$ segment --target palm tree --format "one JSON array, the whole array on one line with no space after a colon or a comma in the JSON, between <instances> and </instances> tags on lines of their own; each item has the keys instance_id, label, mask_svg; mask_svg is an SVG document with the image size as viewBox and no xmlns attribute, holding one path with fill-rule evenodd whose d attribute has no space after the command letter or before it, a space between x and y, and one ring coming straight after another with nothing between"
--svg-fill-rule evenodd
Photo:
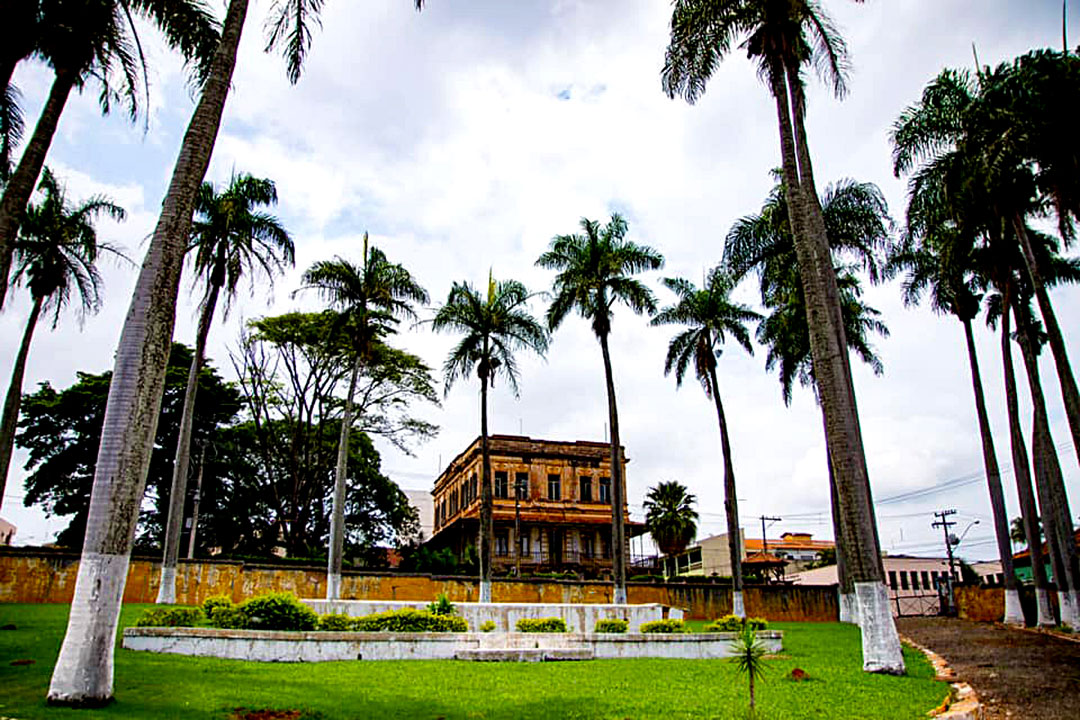
<instances>
[{"instance_id":1,"label":"palm tree","mask_svg":"<svg viewBox=\"0 0 1080 720\"><path fill-rule=\"evenodd\" d=\"M349 335L352 353L352 364L342 418L337 458L328 560L327 600L337 600L340 596L344 542L345 502L349 442L353 421L353 403L358 377L362 368L370 362L378 342L393 330L393 325L403 318L416 317L412 304L429 302L427 293L403 266L390 262L378 248L369 248L368 234L364 233L362 265L357 266L339 257L331 261L319 261L306 270L302 278L305 289L315 289L341 314L339 327Z\"/></svg>"},{"instance_id":2,"label":"palm tree","mask_svg":"<svg viewBox=\"0 0 1080 720\"><path fill-rule=\"evenodd\" d=\"M646 515L646 527L660 551L671 558L685 550L696 535L698 514L693 506L696 502L695 496L687 492L687 487L676 481L667 481L650 488L643 503ZM733 573L735 567L733 560Z\"/></svg>"},{"instance_id":3,"label":"palm tree","mask_svg":"<svg viewBox=\"0 0 1080 720\"><path fill-rule=\"evenodd\" d=\"M248 174L234 175L225 189L218 193L212 183L203 182L196 203L196 214L192 234L192 247L196 274L205 284L205 292L201 307L194 353L189 372L178 436L164 542L163 560L157 602L172 605L176 600L176 572L187 482L198 379L204 363L206 343L221 290L225 290L226 312L236 294L241 278L260 271L270 279L294 264L294 247L292 239L276 218L255 208L277 204L275 183L267 179L258 179Z\"/></svg>"},{"instance_id":4,"label":"palm tree","mask_svg":"<svg viewBox=\"0 0 1080 720\"><path fill-rule=\"evenodd\" d=\"M716 373L717 357L721 352L720 347L728 334L752 355L753 350L746 324L762 317L744 305L731 301L730 294L735 284L720 267L710 273L703 289L699 290L686 280L667 278L662 283L677 295L678 303L660 310L653 318L652 325L675 324L690 326L671 340L665 364L665 376L675 369L677 386L681 384L691 362L707 397L714 401L719 424L724 468L724 490L729 552L733 584L733 615L746 617L742 594L743 583L737 497L729 433Z\"/></svg>"},{"instance_id":5,"label":"palm tree","mask_svg":"<svg viewBox=\"0 0 1080 720\"><path fill-rule=\"evenodd\" d=\"M201 94L189 122L136 285L115 356L114 367L87 522L87 533L67 630L51 680L48 699L53 704L82 705L108 703L112 697L113 643L140 502L145 482L174 321L179 282L196 199L213 150L236 63L237 50L247 14L248 0L229 0L221 32L221 40L211 60ZM323 0L285 0L274 5L272 23L294 30L271 47L283 47L291 67L299 68L311 37L310 24L316 20Z\"/></svg>"},{"instance_id":6,"label":"palm tree","mask_svg":"<svg viewBox=\"0 0 1080 720\"><path fill-rule=\"evenodd\" d=\"M1024 620L1013 566L1009 526L996 451L990 426L974 338L973 321L978 315L981 297L975 257L970 242L963 242L958 224L944 215L944 209L936 206L932 198L913 193L909 206L908 229L904 244L896 248L889 258L888 273L893 274L905 273L903 296L905 305L917 305L925 292L929 295L931 307L935 313L949 314L955 317L963 327L973 388L989 494L1000 560L1005 580L1005 598L1004 621L1009 624L1023 624ZM918 186L913 186L913 191L918 193Z\"/></svg>"},{"instance_id":7,"label":"palm tree","mask_svg":"<svg viewBox=\"0 0 1080 720\"><path fill-rule=\"evenodd\" d=\"M22 394L22 384L32 337L42 312L52 313L53 328L57 324L61 312L77 293L80 306L80 319L97 311L101 303L101 279L95 263L103 252L120 253L113 245L98 240L94 224L101 214L121 222L126 216L124 209L102 196L95 196L75 206L68 202L63 187L47 167L38 188L44 197L39 204L30 206L17 243L15 282L24 281L31 294L32 305L15 363L0 422L0 507L9 469Z\"/></svg>"},{"instance_id":8,"label":"palm tree","mask_svg":"<svg viewBox=\"0 0 1080 720\"><path fill-rule=\"evenodd\" d=\"M557 235L535 264L558 272L553 284L554 297L546 315L549 329L554 331L574 309L590 322L601 347L605 373L611 441L612 507L613 523L614 604L626 604L626 542L624 522L625 484L623 473L616 397L608 341L615 302L622 303L638 314L655 312L656 304L652 292L632 276L644 271L661 269L664 257L651 247L638 245L625 239L628 226L617 212L605 226L586 218L581 219L582 234Z\"/></svg>"},{"instance_id":9,"label":"palm tree","mask_svg":"<svg viewBox=\"0 0 1080 720\"><path fill-rule=\"evenodd\" d=\"M197 0L163 3L158 0L83 0L79 2L61 2L50 0L40 3L33 52L47 61L54 71L54 81L38 121L0 200L0 308L4 300L13 243L23 214L43 165L68 97L73 89L81 89L90 78L96 79L102 87L100 98L102 111L108 113L114 102L125 101L133 120L138 115L139 75L147 76L147 66L133 18L141 17L157 25L169 45L181 51L186 60L205 67L212 55L219 39L214 20L203 3ZM5 72L16 63L30 54L24 46L13 52L0 70ZM119 89L112 86L113 75L119 76Z\"/></svg>"},{"instance_id":10,"label":"palm tree","mask_svg":"<svg viewBox=\"0 0 1080 720\"><path fill-rule=\"evenodd\" d=\"M493 495L488 436L488 417L487 404L488 388L499 373L506 378L516 397L518 390L518 372L514 353L521 350L530 350L542 356L546 353L550 335L529 311L528 304L532 296L520 282L513 280L497 282L490 276L486 298L466 282L453 284L444 305L439 308L431 322L435 331L460 333L464 336L451 352L444 365L445 387L447 394L455 381L469 377L474 370L481 381L481 443L482 463L480 525L479 533L480 583L479 602L491 603L491 560L493 552Z\"/></svg>"},{"instance_id":11,"label":"palm tree","mask_svg":"<svg viewBox=\"0 0 1080 720\"><path fill-rule=\"evenodd\" d=\"M795 379L807 387L815 385L806 306L788 210L787 195L782 179L772 190L759 213L745 216L735 223L725 239L724 264L737 279L752 272L758 275L763 306L772 311L758 326L757 340L768 348L766 370L778 369L784 403L790 405ZM889 335L876 310L861 301L861 284L850 268L855 265L866 271L872 282L883 278L882 256L891 248L890 224L887 205L879 189L874 184L844 180L826 187L822 209L834 257L852 264L840 266L838 281L847 350L853 351L879 375L883 368L869 341L870 333ZM842 621L855 621L859 615L854 599L854 586L844 561L843 549L838 541L837 560ZM835 537L841 538L840 511L831 459L827 458L831 505Z\"/></svg>"},{"instance_id":12,"label":"palm tree","mask_svg":"<svg viewBox=\"0 0 1080 720\"><path fill-rule=\"evenodd\" d=\"M813 61L837 95L845 94L846 46L819 4L810 0L735 0L719 3L708 0L676 0L671 23L671 34L661 78L663 89L671 97L678 95L693 103L704 91L708 79L736 42L758 66L759 75L767 81L776 104L784 177L801 280L810 317L816 320L809 326L816 381L828 429L827 441L835 475L840 514L840 543L860 601L859 621L864 637L864 670L903 674L904 666L899 640L889 606L864 451L843 326L840 293L829 248L829 239L816 190L805 126L805 100L802 69Z\"/></svg>"}]
</instances>

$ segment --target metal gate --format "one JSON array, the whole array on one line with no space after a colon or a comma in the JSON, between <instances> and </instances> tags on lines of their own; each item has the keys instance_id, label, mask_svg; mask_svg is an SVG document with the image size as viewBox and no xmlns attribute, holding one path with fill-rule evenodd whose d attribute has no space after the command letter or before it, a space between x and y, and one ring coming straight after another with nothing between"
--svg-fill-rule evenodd
<instances>
[{"instance_id":1,"label":"metal gate","mask_svg":"<svg viewBox=\"0 0 1080 720\"><path fill-rule=\"evenodd\" d=\"M923 616L934 616L942 614L942 598L938 593L932 594L908 595L897 595L893 600L896 616L900 617Z\"/></svg>"}]
</instances>

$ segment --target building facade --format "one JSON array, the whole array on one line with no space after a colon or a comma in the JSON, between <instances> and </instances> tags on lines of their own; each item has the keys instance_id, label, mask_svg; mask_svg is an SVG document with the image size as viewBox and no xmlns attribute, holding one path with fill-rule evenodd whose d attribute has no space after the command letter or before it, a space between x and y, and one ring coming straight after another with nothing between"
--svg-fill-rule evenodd
<instances>
[{"instance_id":1,"label":"building facade","mask_svg":"<svg viewBox=\"0 0 1080 720\"><path fill-rule=\"evenodd\" d=\"M882 559L886 576L885 581L889 591L891 608L894 615L937 615L940 611L940 599L943 583L947 583L949 574L949 563L947 558L927 558L898 555L886 555ZM812 585L830 585L838 583L837 565L829 565L791 575L790 579L799 584ZM960 578L960 566L957 562L954 568L956 583Z\"/></svg>"},{"instance_id":2,"label":"building facade","mask_svg":"<svg viewBox=\"0 0 1080 720\"><path fill-rule=\"evenodd\" d=\"M512 574L519 568L522 576L542 572L574 572L588 578L609 578L612 570L611 536L612 516L611 499L610 444L586 441L567 442L539 440L521 436L493 435L488 438L492 473L494 542L493 573ZM443 470L433 488L434 525L428 546L434 549L450 548L461 560L477 544L480 512L481 442L478 437ZM625 502L623 508L627 539L644 533L644 524L630 521ZM623 452L623 476L627 462Z\"/></svg>"},{"instance_id":3,"label":"building facade","mask_svg":"<svg viewBox=\"0 0 1080 720\"><path fill-rule=\"evenodd\" d=\"M785 561L784 572L788 574L804 569L809 564L818 560L821 552L836 549L833 541L813 540L811 534L786 532L776 539L746 538L744 530L740 529L739 545L743 559L760 556L764 559L777 559ZM669 576L683 575L688 576L711 576L730 577L732 573L728 539L728 533L708 537L690 545L687 550L673 558L664 558L665 574Z\"/></svg>"}]
</instances>

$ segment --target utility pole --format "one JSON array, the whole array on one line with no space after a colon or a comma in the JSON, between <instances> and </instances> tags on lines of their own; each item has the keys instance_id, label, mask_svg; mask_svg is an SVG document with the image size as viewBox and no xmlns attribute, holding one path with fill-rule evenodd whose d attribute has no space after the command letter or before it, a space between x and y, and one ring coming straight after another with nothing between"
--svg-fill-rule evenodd
<instances>
[{"instance_id":1,"label":"utility pole","mask_svg":"<svg viewBox=\"0 0 1080 720\"><path fill-rule=\"evenodd\" d=\"M953 509L935 512L934 515L940 519L932 523L933 528L941 527L943 531L948 560L950 581L955 581L956 577L954 559L951 540L949 534L949 528L958 523L948 521L946 518L952 515L955 515L957 511Z\"/></svg>"},{"instance_id":2,"label":"utility pole","mask_svg":"<svg viewBox=\"0 0 1080 720\"><path fill-rule=\"evenodd\" d=\"M766 521L773 522L778 522L782 520L782 518L776 517L770 517L762 515L760 518L762 526L762 532L763 554L767 553Z\"/></svg>"}]
</instances>

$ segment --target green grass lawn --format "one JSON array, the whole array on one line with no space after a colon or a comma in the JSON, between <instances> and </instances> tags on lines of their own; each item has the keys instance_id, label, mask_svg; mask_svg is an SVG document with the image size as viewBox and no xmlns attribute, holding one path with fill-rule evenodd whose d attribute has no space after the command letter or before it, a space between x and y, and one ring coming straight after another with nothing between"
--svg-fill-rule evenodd
<instances>
[{"instance_id":1,"label":"green grass lawn","mask_svg":"<svg viewBox=\"0 0 1080 720\"><path fill-rule=\"evenodd\" d=\"M746 682L728 661L651 659L509 664L444 661L332 662L309 664L269 664L116 650L115 703L99 711L48 708L43 701L67 620L67 605L0 605L0 625L15 624L18 629L0 631L0 718L209 718L227 720L236 708L304 709L320 720L355 718L627 718L746 718ZM949 688L933 679L933 671L920 653L905 649L907 677L874 676L861 672L859 633L855 627L836 624L775 623L772 627L786 631L784 655L770 661L767 678L758 688L758 718L919 718L942 701ZM121 626L131 625L145 606L128 605L122 611ZM811 680L797 683L786 677L795 666L807 671ZM16 660L34 660L33 664L11 665Z\"/></svg>"}]
</instances>

